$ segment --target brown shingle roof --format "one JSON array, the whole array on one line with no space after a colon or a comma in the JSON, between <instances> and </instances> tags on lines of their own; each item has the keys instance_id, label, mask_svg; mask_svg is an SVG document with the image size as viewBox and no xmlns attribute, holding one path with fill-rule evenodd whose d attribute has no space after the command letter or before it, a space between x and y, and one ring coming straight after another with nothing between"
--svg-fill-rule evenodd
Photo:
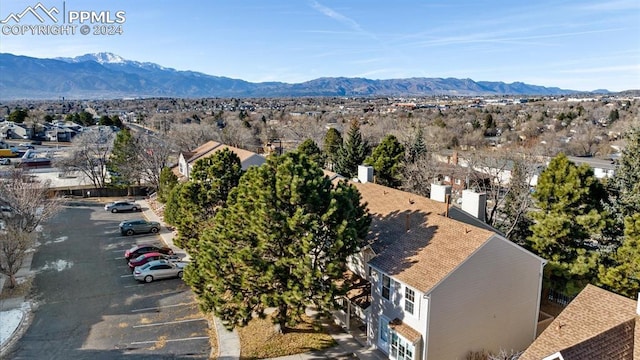
<instances>
[{"instance_id":1,"label":"brown shingle roof","mask_svg":"<svg viewBox=\"0 0 640 360\"><path fill-rule=\"evenodd\" d=\"M182 153L183 156L188 164L192 164L198 160L212 155L216 152L224 149L228 149L236 154L239 158L242 164L242 168L246 170L249 167L254 165L259 166L265 162L265 157L250 151L230 146L213 141L208 141L208 142L189 152ZM179 167L177 165L173 168L173 172L180 178L183 178L179 171Z\"/></svg>"},{"instance_id":2,"label":"brown shingle roof","mask_svg":"<svg viewBox=\"0 0 640 360\"><path fill-rule=\"evenodd\" d=\"M191 151L183 154L188 163L191 163L204 156L208 154L221 145L222 144L214 141L209 141Z\"/></svg>"},{"instance_id":3,"label":"brown shingle roof","mask_svg":"<svg viewBox=\"0 0 640 360\"><path fill-rule=\"evenodd\" d=\"M606 359L633 360L635 350L637 360L640 347L640 322L636 313L636 303L637 302L589 284L562 312L532 344L522 355L519 360L540 360L547 356L560 352L565 360L584 359Z\"/></svg>"},{"instance_id":4,"label":"brown shingle roof","mask_svg":"<svg viewBox=\"0 0 640 360\"><path fill-rule=\"evenodd\" d=\"M421 339L421 334L416 330L404 323L398 317L389 323L389 327L395 331L411 343L414 344Z\"/></svg>"},{"instance_id":5,"label":"brown shingle roof","mask_svg":"<svg viewBox=\"0 0 640 360\"><path fill-rule=\"evenodd\" d=\"M362 195L363 201L368 203L368 208L373 217L369 237L372 248L378 255L370 261L370 264L400 281L422 292L427 293L496 233L444 217L445 204L423 197L371 183L354 183Z\"/></svg>"}]
</instances>

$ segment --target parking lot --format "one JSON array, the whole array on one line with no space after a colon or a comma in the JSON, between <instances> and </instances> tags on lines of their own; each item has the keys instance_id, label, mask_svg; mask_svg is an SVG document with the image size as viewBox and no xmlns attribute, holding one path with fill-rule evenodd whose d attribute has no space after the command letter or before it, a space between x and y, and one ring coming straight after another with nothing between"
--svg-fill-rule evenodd
<instances>
[{"instance_id":1,"label":"parking lot","mask_svg":"<svg viewBox=\"0 0 640 360\"><path fill-rule=\"evenodd\" d=\"M211 348L209 343L208 322L198 310L193 294L180 278L143 283L135 281L124 257L124 251L135 244L161 244L159 236L150 234L126 237L119 234L118 223L123 220L141 218L142 213L106 213L100 203L94 206L79 206L67 207L54 219L44 226L42 239L33 259L32 270L37 271L33 286L37 307L31 324L8 358L17 359L47 358L52 359L105 359L120 358L151 359L208 358Z\"/></svg>"}]
</instances>

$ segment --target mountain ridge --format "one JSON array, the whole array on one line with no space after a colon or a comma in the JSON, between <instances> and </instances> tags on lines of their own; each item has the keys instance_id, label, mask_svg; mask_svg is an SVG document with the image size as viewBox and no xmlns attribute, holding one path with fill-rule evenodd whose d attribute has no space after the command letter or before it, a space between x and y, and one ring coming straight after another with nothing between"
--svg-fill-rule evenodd
<instances>
[{"instance_id":1,"label":"mountain ridge","mask_svg":"<svg viewBox=\"0 0 640 360\"><path fill-rule=\"evenodd\" d=\"M143 98L150 97L182 97L187 98L210 97L269 97L340 96L363 97L386 96L422 96L445 95L453 96L548 95L566 95L586 92L526 84L522 82L507 83L495 81L475 81L471 79L445 78L413 78L374 80L365 78L333 77L323 77L299 83L269 82L257 83L221 76L216 76L193 71L181 71L153 63L128 60L112 53L101 52L69 58L36 58L5 53L0 53L0 99L53 99L63 96L68 98L99 99L131 97Z\"/></svg>"}]
</instances>

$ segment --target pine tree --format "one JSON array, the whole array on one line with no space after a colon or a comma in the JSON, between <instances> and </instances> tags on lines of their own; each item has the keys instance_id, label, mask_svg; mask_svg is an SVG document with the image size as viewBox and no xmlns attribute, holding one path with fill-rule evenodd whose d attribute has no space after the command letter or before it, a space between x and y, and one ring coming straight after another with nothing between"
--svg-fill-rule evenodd
<instances>
[{"instance_id":1,"label":"pine tree","mask_svg":"<svg viewBox=\"0 0 640 360\"><path fill-rule=\"evenodd\" d=\"M383 140L373 151L372 155L365 159L364 163L368 165L373 166L376 183L395 188L398 188L401 184L401 173L402 161L405 156L405 150L403 146L394 135L387 135Z\"/></svg>"},{"instance_id":2,"label":"pine tree","mask_svg":"<svg viewBox=\"0 0 640 360\"><path fill-rule=\"evenodd\" d=\"M342 276L347 258L361 247L370 222L365 205L360 204L360 193L352 186L344 182L333 185L315 162L299 152L291 152L281 156L271 156L263 166L250 168L241 179L237 188L230 194L226 206L217 213L213 227L205 232L198 245L200 250L185 274L185 280L194 289L203 310L215 312L229 328L245 325L254 315L264 316L264 310L269 307L277 309L273 319L282 331L296 323L311 302L321 310L331 309L335 298L342 291L334 282Z\"/></svg>"},{"instance_id":3,"label":"pine tree","mask_svg":"<svg viewBox=\"0 0 640 360\"><path fill-rule=\"evenodd\" d=\"M298 147L298 151L305 154L320 167L324 168L326 160L326 156L318 146L312 139L307 139L301 143Z\"/></svg>"},{"instance_id":4,"label":"pine tree","mask_svg":"<svg viewBox=\"0 0 640 360\"><path fill-rule=\"evenodd\" d=\"M369 146L360 133L360 127L358 122L354 120L351 124L347 137L343 144L338 150L335 167L335 171L346 178L353 178L357 173L357 167L363 163L369 153Z\"/></svg>"},{"instance_id":5,"label":"pine tree","mask_svg":"<svg viewBox=\"0 0 640 360\"><path fill-rule=\"evenodd\" d=\"M622 235L624 224L624 218L640 212L640 126L631 130L626 137L626 145L619 160L613 177L610 182L609 191L611 195L611 206L610 213L614 216L615 226L612 232L614 237Z\"/></svg>"},{"instance_id":6,"label":"pine tree","mask_svg":"<svg viewBox=\"0 0 640 360\"><path fill-rule=\"evenodd\" d=\"M209 226L218 210L225 205L228 196L232 189L236 187L243 172L239 157L233 152L226 148L216 152L211 156L199 160L195 163L191 172L191 179L187 182L174 188L169 196L165 210L165 217L168 222L177 227L178 235L175 240L177 245L187 250L192 256L197 250L197 242L202 233L203 229Z\"/></svg>"},{"instance_id":7,"label":"pine tree","mask_svg":"<svg viewBox=\"0 0 640 360\"><path fill-rule=\"evenodd\" d=\"M547 168L540 174L536 190L533 194L534 202L538 210L531 213L534 223L531 227L532 234L529 239L531 248L538 254L549 261L545 268L545 284L555 290L571 295L575 294L594 278L598 256L585 242L600 233L606 225L606 215L603 208L606 194L602 185L594 175L592 169L585 164L578 167L568 159L563 153L551 160Z\"/></svg>"},{"instance_id":8,"label":"pine tree","mask_svg":"<svg viewBox=\"0 0 640 360\"><path fill-rule=\"evenodd\" d=\"M160 202L165 203L168 199L169 195L174 187L178 184L178 178L169 167L164 167L161 171L159 178L158 199Z\"/></svg>"},{"instance_id":9,"label":"pine tree","mask_svg":"<svg viewBox=\"0 0 640 360\"><path fill-rule=\"evenodd\" d=\"M135 183L139 180L141 171L140 164L137 160L139 153L134 136L128 128L117 132L113 145L112 155L109 158L107 166L112 171L111 180L111 184L118 186L128 187Z\"/></svg>"},{"instance_id":10,"label":"pine tree","mask_svg":"<svg viewBox=\"0 0 640 360\"><path fill-rule=\"evenodd\" d=\"M323 150L327 160L327 166L330 170L334 170L335 164L337 160L337 155L338 151L342 145L343 140L341 135L339 131L334 128L330 128L327 132L324 138Z\"/></svg>"},{"instance_id":11,"label":"pine tree","mask_svg":"<svg viewBox=\"0 0 640 360\"><path fill-rule=\"evenodd\" d=\"M414 140L410 145L407 151L407 158L410 163L414 163L417 159L427 153L427 147L425 142L422 128L418 127Z\"/></svg>"},{"instance_id":12,"label":"pine tree","mask_svg":"<svg viewBox=\"0 0 640 360\"><path fill-rule=\"evenodd\" d=\"M637 299L640 288L640 212L626 218L625 217L624 239L622 246L619 247L611 260L612 264L600 265L599 272L599 283L612 291L622 295L633 299Z\"/></svg>"}]
</instances>

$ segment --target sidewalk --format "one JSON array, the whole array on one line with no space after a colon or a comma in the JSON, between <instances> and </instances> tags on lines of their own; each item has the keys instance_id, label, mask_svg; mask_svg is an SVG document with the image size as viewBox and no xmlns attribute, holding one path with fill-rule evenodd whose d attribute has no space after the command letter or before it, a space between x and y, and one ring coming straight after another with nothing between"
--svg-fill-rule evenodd
<instances>
[{"instance_id":1,"label":"sidewalk","mask_svg":"<svg viewBox=\"0 0 640 360\"><path fill-rule=\"evenodd\" d=\"M293 360L330 359L348 359L377 360L386 359L383 353L377 350L365 347L355 340L353 336L345 332L339 333L331 333L331 335L338 345L325 350L292 355L282 357L274 358L274 360ZM240 341L236 331L229 331L225 329L220 320L214 317L213 320L216 328L218 341L218 359L229 360L238 360L240 357ZM165 244L171 248L178 254L184 251L173 244L174 233L165 227L159 233ZM157 221L164 225L163 221L151 208L149 203L145 200L137 200L142 206L144 216L151 221Z\"/></svg>"}]
</instances>

